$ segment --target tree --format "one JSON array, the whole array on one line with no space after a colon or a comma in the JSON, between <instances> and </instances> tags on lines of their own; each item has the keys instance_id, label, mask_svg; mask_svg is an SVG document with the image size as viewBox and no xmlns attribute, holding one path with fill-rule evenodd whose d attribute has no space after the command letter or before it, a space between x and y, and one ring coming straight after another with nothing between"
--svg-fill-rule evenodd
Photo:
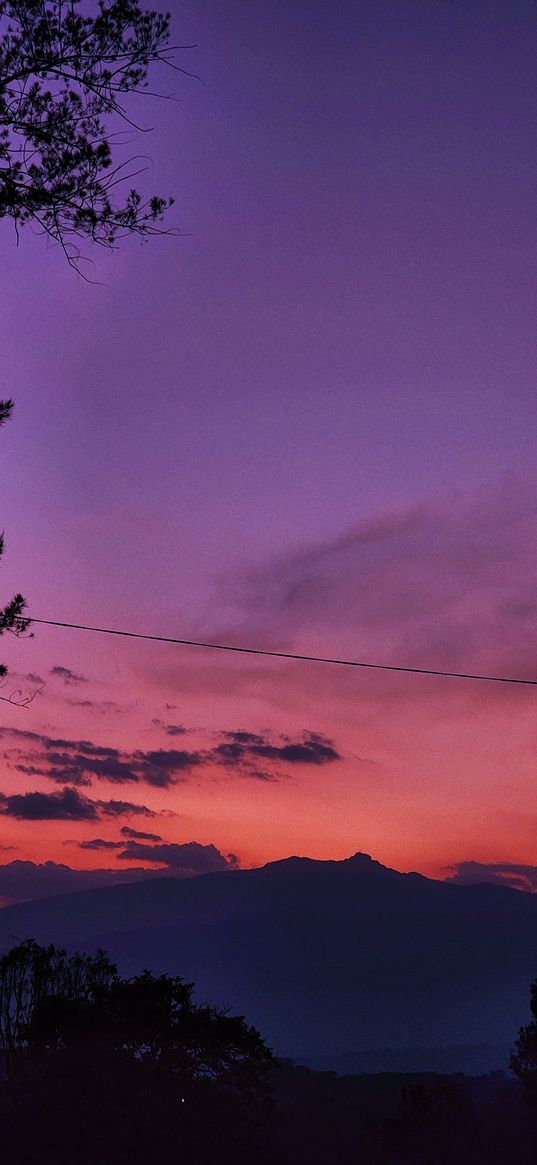
<instances>
[{"instance_id":1,"label":"tree","mask_svg":"<svg viewBox=\"0 0 537 1165\"><path fill-rule=\"evenodd\" d=\"M97 15L91 16L79 12L79 0L0 0L0 217L12 217L16 231L31 221L61 246L69 262L76 267L81 255L76 239L86 239L111 248L122 235L163 233L159 223L174 199L155 196L145 200L132 188L123 202L116 202L117 185L136 176L144 167L138 158L116 164L112 157L112 140L121 136L119 131L139 129L128 115L123 101L128 94L148 93L147 71L158 61L174 67L169 39L170 16L142 9L138 0L99 0Z\"/></svg>"},{"instance_id":2,"label":"tree","mask_svg":"<svg viewBox=\"0 0 537 1165\"><path fill-rule=\"evenodd\" d=\"M267 1099L266 1076L272 1057L259 1033L242 1019L215 1007L193 1002L193 986L177 977L145 973L124 980L105 954L67 956L65 951L28 941L12 949L0 962L0 1022L8 1079L0 1093L0 1149L8 1161L72 1163L146 1162L150 1155L164 1165L182 1159L234 1162L256 1158L257 1118L263 1113Z\"/></svg>"},{"instance_id":3,"label":"tree","mask_svg":"<svg viewBox=\"0 0 537 1165\"><path fill-rule=\"evenodd\" d=\"M16 594L12 599L0 612L0 636L7 631L17 635L23 634L29 626L29 620L24 618L25 600L21 594ZM10 399L6 401L0 401L0 428L5 423L11 414L13 403ZM6 665L0 664L0 686L7 673ZM4 536L0 533L0 559L4 549ZM18 702L16 698L11 697L11 702Z\"/></svg>"},{"instance_id":4,"label":"tree","mask_svg":"<svg viewBox=\"0 0 537 1165\"><path fill-rule=\"evenodd\" d=\"M515 1044L515 1049L510 1059L510 1065L512 1070L522 1083L527 1098L537 1106L537 980L530 985L530 1009L533 1019L529 1024L520 1028L518 1037Z\"/></svg>"},{"instance_id":5,"label":"tree","mask_svg":"<svg viewBox=\"0 0 537 1165\"><path fill-rule=\"evenodd\" d=\"M0 1052L9 1075L14 1071L21 1053L31 1044L41 1008L57 999L61 1000L63 1007L70 1007L73 1001L86 1005L95 1004L117 979L117 970L102 950L94 956L76 954L68 959L65 951L52 946L42 947L33 940L26 940L10 950L0 960Z\"/></svg>"}]
</instances>

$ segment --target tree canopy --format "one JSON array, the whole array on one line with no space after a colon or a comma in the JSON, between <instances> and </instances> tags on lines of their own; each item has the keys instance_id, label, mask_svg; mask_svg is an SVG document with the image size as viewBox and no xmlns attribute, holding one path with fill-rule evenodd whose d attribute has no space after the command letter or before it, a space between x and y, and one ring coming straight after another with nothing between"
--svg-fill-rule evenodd
<instances>
[{"instance_id":1,"label":"tree canopy","mask_svg":"<svg viewBox=\"0 0 537 1165\"><path fill-rule=\"evenodd\" d=\"M530 985L530 1010L533 1018L529 1024L520 1028L514 1051L511 1057L511 1068L523 1085L528 1098L537 1105L537 979Z\"/></svg>"},{"instance_id":2,"label":"tree canopy","mask_svg":"<svg viewBox=\"0 0 537 1165\"><path fill-rule=\"evenodd\" d=\"M258 1032L243 1019L211 1005L194 1002L193 985L168 975L155 976L148 971L126 980L104 953L67 955L65 951L26 940L0 959L0 1045L8 1081L0 1092L0 1148L10 1160L49 1162L146 1162L149 1155L165 1165L187 1152L196 1160L234 1161L248 1158L257 1116L264 1110L267 1097L265 1082L272 1056Z\"/></svg>"},{"instance_id":3,"label":"tree canopy","mask_svg":"<svg viewBox=\"0 0 537 1165\"><path fill-rule=\"evenodd\" d=\"M135 234L142 236L162 232L159 223L174 199L154 195L145 199L132 187L122 201L117 200L118 187L146 168L139 158L115 163L111 149L126 133L139 129L124 104L128 94L148 93L148 71L158 61L175 68L169 41L170 16L141 8L138 0L99 0L94 16L80 10L80 0L0 0L0 217L11 217L17 231L30 221L62 247L72 265L81 257L77 241L84 238L110 248L122 235Z\"/></svg>"}]
</instances>

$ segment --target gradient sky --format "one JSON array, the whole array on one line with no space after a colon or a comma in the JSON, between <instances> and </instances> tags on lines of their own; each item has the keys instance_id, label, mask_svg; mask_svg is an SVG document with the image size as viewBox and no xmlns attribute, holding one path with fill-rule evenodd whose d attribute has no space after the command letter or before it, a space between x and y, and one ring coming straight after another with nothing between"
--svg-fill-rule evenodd
<instances>
[{"instance_id":1,"label":"gradient sky","mask_svg":"<svg viewBox=\"0 0 537 1165\"><path fill-rule=\"evenodd\" d=\"M117 254L92 253L94 285L80 280L45 241L26 228L17 249L10 223L0 223L2 396L14 396L17 410L0 437L5 551L0 579L3 600L21 588L35 616L391 663L537 677L536 263L537 239L537 14L534 3L464 0L231 1L172 4L174 40L198 45L178 59L201 79L167 73L155 79L177 101L144 103L143 117L156 130L132 148L150 152L154 165L140 185L177 198L172 217L186 237L124 243ZM3 858L126 869L120 849L80 850L82 840L118 841L120 826L156 833L167 843L212 845L248 865L296 853L335 859L361 849L388 864L441 876L452 864L470 861L537 865L537 689L324 668L118 640L36 626L33 640L1 642L13 684L44 687L27 711L2 704L1 770ZM66 785L101 805L73 819L30 820L31 804L8 800L31 791L59 796ZM158 813L112 816L102 807L116 798ZM89 771L79 742L109 750ZM133 850L132 864L157 864Z\"/></svg>"}]
</instances>

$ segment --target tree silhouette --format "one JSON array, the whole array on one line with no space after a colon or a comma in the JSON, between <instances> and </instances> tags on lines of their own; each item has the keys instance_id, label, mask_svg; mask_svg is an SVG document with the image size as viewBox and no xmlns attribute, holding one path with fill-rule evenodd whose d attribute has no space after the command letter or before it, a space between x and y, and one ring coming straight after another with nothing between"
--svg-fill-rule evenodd
<instances>
[{"instance_id":1,"label":"tree silhouette","mask_svg":"<svg viewBox=\"0 0 537 1165\"><path fill-rule=\"evenodd\" d=\"M150 1155L164 1165L188 1153L193 1160L246 1161L254 1151L258 1120L267 1102L266 1073L272 1057L259 1033L241 1018L193 1001L193 986L176 977L152 975L149 971L130 979L121 978L106 954L69 956L62 950L28 941L12 949L0 962L0 1029L8 1080L0 1094L0 1149L8 1160L49 1162L146 1162Z\"/></svg>"},{"instance_id":2,"label":"tree silhouette","mask_svg":"<svg viewBox=\"0 0 537 1165\"><path fill-rule=\"evenodd\" d=\"M138 0L100 0L95 17L81 14L78 0L0 0L0 217L11 216L17 231L30 220L62 247L70 263L76 266L81 254L75 239L88 239L110 248L122 235L162 233L159 224L172 199L155 196L145 200L132 188L122 203L115 200L118 185L137 175L144 167L138 158L117 164L112 160L112 139L121 137L120 131L139 129L128 115L123 101L128 94L147 93L147 71L158 61L174 66L169 45L169 16L141 9Z\"/></svg>"},{"instance_id":3,"label":"tree silhouette","mask_svg":"<svg viewBox=\"0 0 537 1165\"><path fill-rule=\"evenodd\" d=\"M515 1049L510 1059L511 1068L523 1085L527 1098L537 1106L537 980L530 985L530 1009L533 1019L529 1024L520 1028L518 1037L515 1044Z\"/></svg>"},{"instance_id":4,"label":"tree silhouette","mask_svg":"<svg viewBox=\"0 0 537 1165\"><path fill-rule=\"evenodd\" d=\"M96 1002L117 980L117 970L102 950L94 956L76 954L68 958L65 951L52 946L42 947L33 940L26 940L13 948L0 959L0 1048L8 1073L12 1073L22 1052L34 1041L34 1030L41 1007L50 1006L52 1000L60 999L63 1007L69 1008L73 1002L89 1005Z\"/></svg>"},{"instance_id":5,"label":"tree silhouette","mask_svg":"<svg viewBox=\"0 0 537 1165\"><path fill-rule=\"evenodd\" d=\"M29 620L24 618L25 600L21 594L16 594L6 606L0 610L0 636L7 631L18 636L25 632L29 625ZM13 406L13 401L0 401L0 426L1 428L10 416ZM0 664L0 686L7 673L6 665ZM0 536L0 559L4 549L4 537L3 532ZM11 702L18 702L15 697Z\"/></svg>"}]
</instances>

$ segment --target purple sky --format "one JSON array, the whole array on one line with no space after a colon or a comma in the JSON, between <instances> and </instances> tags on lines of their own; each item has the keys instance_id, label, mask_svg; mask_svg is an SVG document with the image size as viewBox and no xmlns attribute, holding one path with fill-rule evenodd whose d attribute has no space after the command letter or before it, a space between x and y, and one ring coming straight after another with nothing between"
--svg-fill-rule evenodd
<instances>
[{"instance_id":1,"label":"purple sky","mask_svg":"<svg viewBox=\"0 0 537 1165\"><path fill-rule=\"evenodd\" d=\"M116 255L96 254L93 286L77 278L57 253L26 229L18 249L9 223L0 224L4 293L0 318L3 396L14 396L17 410L1 438L5 556L2 563L2 595L22 588L34 615L175 634L236 635L244 641L465 670L477 666L536 676L535 629L536 442L537 12L531 2L255 2L174 4L174 40L199 46L178 59L201 80L165 73L156 80L178 101L143 104L145 120L156 132L133 145L154 158L146 190L177 196L173 217L188 237L124 244ZM535 698L530 691L471 693L461 687L253 666L37 629L31 644L1 644L12 670L43 675L59 664L90 678L92 703L124 703L123 714L67 703L67 687L54 678L24 717L25 730L147 749L146 728L170 702L205 750L211 733L241 729L280 736L315 731L334 740L343 758L331 768L282 776L268 791L241 778L194 789L169 842L212 842L248 862L294 850L327 857L366 848L383 860L429 869L460 860L537 863L537 795L533 794ZM490 845L471 831L489 781ZM44 778L24 780L6 768L3 790L51 789ZM18 824L15 842L28 857L42 852ZM20 728L24 715L7 708L4 723ZM533 795L523 829L518 815ZM169 793L168 809L183 810Z\"/></svg>"}]
</instances>

